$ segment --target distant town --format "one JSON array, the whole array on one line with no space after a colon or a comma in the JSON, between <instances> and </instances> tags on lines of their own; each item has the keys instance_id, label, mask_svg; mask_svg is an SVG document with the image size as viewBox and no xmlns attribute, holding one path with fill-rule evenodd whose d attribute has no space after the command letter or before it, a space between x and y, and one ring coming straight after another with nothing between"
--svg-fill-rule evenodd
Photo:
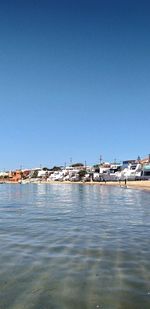
<instances>
[{"instance_id":1,"label":"distant town","mask_svg":"<svg viewBox=\"0 0 150 309\"><path fill-rule=\"evenodd\" d=\"M66 182L80 182L78 181L87 182L104 182L126 180L150 180L150 155L146 156L148 157L142 159L139 157L136 159L130 160L126 160L121 163L113 162L101 162L98 164L91 166L86 165L86 163L73 163L68 166L55 166L51 168L46 167L42 167L29 169L22 169L7 171L0 171L0 183L22 183L47 182L53 182L57 181Z\"/></svg>"}]
</instances>

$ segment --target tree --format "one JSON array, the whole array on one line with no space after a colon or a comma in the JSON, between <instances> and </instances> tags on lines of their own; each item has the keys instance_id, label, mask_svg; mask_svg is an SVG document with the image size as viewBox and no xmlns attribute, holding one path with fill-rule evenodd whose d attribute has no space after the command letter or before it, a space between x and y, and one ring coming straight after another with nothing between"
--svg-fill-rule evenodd
<instances>
[{"instance_id":1,"label":"tree","mask_svg":"<svg viewBox=\"0 0 150 309\"><path fill-rule=\"evenodd\" d=\"M61 168L59 166L55 166L50 170L53 171L61 171Z\"/></svg>"},{"instance_id":2,"label":"tree","mask_svg":"<svg viewBox=\"0 0 150 309\"><path fill-rule=\"evenodd\" d=\"M50 169L46 167L42 167L44 168L41 170L46 171L50 171Z\"/></svg>"},{"instance_id":3,"label":"tree","mask_svg":"<svg viewBox=\"0 0 150 309\"><path fill-rule=\"evenodd\" d=\"M75 163L70 166L72 167L78 167L82 166L83 168L84 164L82 163Z\"/></svg>"},{"instance_id":4,"label":"tree","mask_svg":"<svg viewBox=\"0 0 150 309\"><path fill-rule=\"evenodd\" d=\"M38 176L38 170L34 170L36 171L33 171L32 178L37 178Z\"/></svg>"},{"instance_id":5,"label":"tree","mask_svg":"<svg viewBox=\"0 0 150 309\"><path fill-rule=\"evenodd\" d=\"M86 170L80 170L79 173L79 179L81 180L86 174L87 173Z\"/></svg>"},{"instance_id":6,"label":"tree","mask_svg":"<svg viewBox=\"0 0 150 309\"><path fill-rule=\"evenodd\" d=\"M140 162L141 159L139 155L137 158L138 163L139 162Z\"/></svg>"}]
</instances>

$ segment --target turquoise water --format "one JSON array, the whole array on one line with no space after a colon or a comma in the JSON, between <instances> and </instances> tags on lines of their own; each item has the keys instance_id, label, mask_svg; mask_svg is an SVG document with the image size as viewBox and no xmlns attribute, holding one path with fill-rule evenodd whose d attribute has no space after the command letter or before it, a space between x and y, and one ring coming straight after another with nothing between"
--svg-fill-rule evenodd
<instances>
[{"instance_id":1,"label":"turquoise water","mask_svg":"<svg viewBox=\"0 0 150 309\"><path fill-rule=\"evenodd\" d=\"M8 185L2 184L0 188L0 309L8 308L15 309L45 309L50 308L70 309L115 308L119 309L124 308L150 308L150 193L117 187L70 185L49 185L44 184Z\"/></svg>"}]
</instances>

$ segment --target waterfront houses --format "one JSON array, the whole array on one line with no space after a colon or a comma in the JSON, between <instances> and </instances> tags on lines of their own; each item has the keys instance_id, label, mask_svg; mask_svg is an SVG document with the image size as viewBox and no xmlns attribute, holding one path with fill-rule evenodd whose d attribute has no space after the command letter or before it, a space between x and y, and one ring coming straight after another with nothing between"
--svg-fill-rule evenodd
<instances>
[{"instance_id":1,"label":"waterfront houses","mask_svg":"<svg viewBox=\"0 0 150 309\"><path fill-rule=\"evenodd\" d=\"M52 182L56 181L67 182L67 181L74 182L83 181L81 182L97 181L95 182L102 181L113 181L126 180L124 179L131 180L146 180L150 179L150 155L147 159L130 160L126 160L121 163L117 163L103 162L103 163L91 166L88 166L81 163L76 163L69 166L65 166L59 167L55 166L52 168L38 168L10 171L6 171L0 172L0 182L16 182L20 183L33 182L42 182L40 181Z\"/></svg>"}]
</instances>

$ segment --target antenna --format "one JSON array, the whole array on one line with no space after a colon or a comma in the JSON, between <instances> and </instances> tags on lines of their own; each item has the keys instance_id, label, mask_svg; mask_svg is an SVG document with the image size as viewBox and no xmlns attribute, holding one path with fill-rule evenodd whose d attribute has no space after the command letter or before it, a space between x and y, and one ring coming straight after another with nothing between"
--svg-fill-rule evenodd
<instances>
[{"instance_id":1,"label":"antenna","mask_svg":"<svg viewBox=\"0 0 150 309\"><path fill-rule=\"evenodd\" d=\"M99 160L100 162L100 166L102 162L102 155L101 154Z\"/></svg>"}]
</instances>

